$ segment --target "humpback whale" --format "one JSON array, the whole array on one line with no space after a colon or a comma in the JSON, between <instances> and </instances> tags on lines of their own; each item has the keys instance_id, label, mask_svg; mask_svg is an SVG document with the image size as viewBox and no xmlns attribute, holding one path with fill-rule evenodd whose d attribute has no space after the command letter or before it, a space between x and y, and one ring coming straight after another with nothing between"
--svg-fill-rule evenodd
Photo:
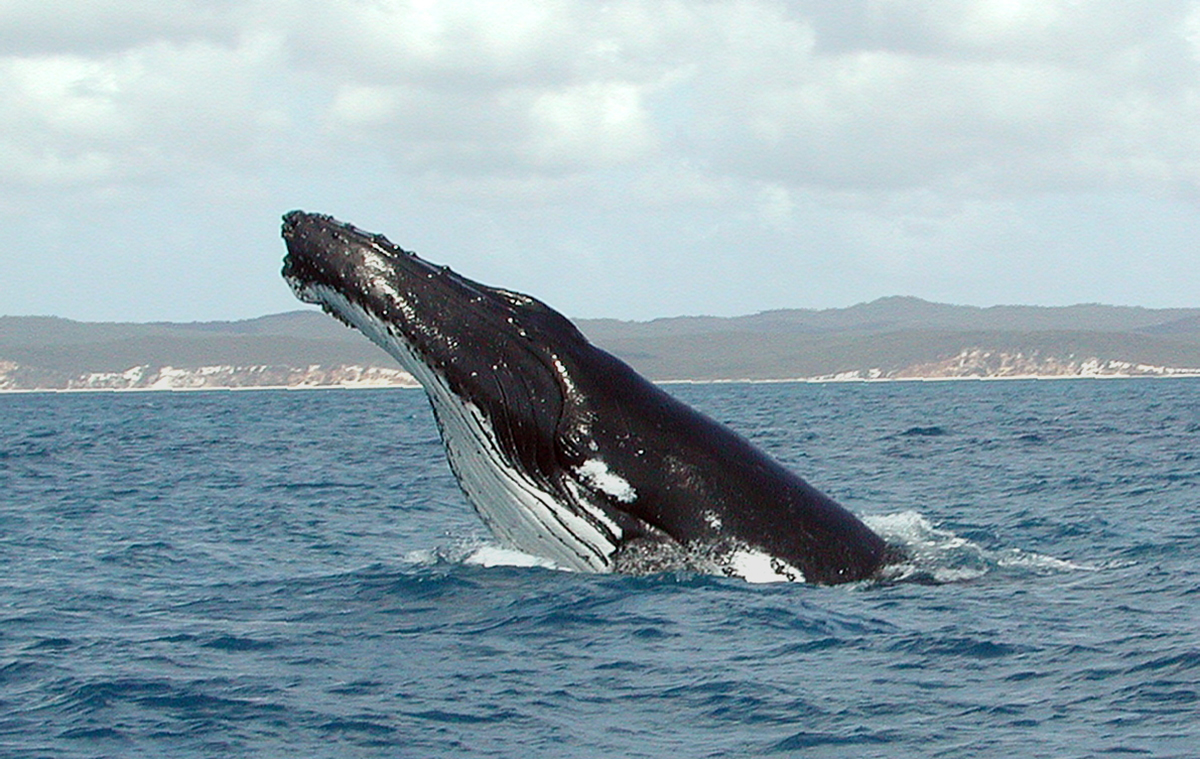
<instances>
[{"instance_id":1,"label":"humpback whale","mask_svg":"<svg viewBox=\"0 0 1200 759\"><path fill-rule=\"evenodd\" d=\"M282 274L300 301L316 304L387 351L422 384L431 403L451 467L465 495L489 529L504 544L577 571L638 573L684 568L761 580L785 580L832 584L868 579L886 561L889 546L858 518L732 430L684 404L587 340L567 318L533 297L479 283L423 259L386 239L325 215L294 211L284 215L282 232L287 248Z\"/></svg>"}]
</instances>

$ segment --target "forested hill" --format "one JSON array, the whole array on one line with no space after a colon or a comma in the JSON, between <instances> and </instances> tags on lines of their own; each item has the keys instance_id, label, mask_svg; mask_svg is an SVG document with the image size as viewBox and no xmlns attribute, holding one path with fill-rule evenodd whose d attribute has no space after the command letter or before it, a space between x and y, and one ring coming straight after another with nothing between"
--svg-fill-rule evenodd
<instances>
[{"instance_id":1,"label":"forested hill","mask_svg":"<svg viewBox=\"0 0 1200 759\"><path fill-rule=\"evenodd\" d=\"M1001 306L982 308L932 303L909 297L891 297L840 309L770 311L742 317L680 317L641 322L582 319L576 323L593 342L623 358L648 377L660 380L870 379L875 378L950 377L1165 375L1200 372L1200 309L1150 309L1089 304L1064 307ZM298 311L241 321L193 323L86 323L51 317L0 317L0 389L25 389L367 385L403 384L410 381L387 355L358 334L318 311Z\"/></svg>"},{"instance_id":2,"label":"forested hill","mask_svg":"<svg viewBox=\"0 0 1200 759\"><path fill-rule=\"evenodd\" d=\"M579 324L592 340L632 362L651 377L683 379L868 378L1155 373L1200 367L1200 309L1151 309L1090 304L1061 307L1001 306L982 308L932 303L911 297L890 297L846 308L819 310L780 310L733 318L683 317L643 322L605 320L583 321Z\"/></svg>"}]
</instances>

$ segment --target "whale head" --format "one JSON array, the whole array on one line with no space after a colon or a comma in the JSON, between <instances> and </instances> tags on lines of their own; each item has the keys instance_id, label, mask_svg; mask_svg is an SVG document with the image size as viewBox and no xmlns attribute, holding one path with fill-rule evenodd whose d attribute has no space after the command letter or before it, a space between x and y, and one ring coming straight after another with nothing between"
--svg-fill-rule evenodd
<instances>
[{"instance_id":1,"label":"whale head","mask_svg":"<svg viewBox=\"0 0 1200 759\"><path fill-rule=\"evenodd\" d=\"M476 404L492 418L501 412L519 426L537 419L540 424L558 417L557 405L566 376L558 354L587 341L565 317L529 296L477 283L406 251L380 235L372 234L328 216L294 211L284 216L283 234L288 250L282 274L300 300L318 305L338 319L361 330L390 352L401 350L400 362L421 381L432 380Z\"/></svg>"}]
</instances>

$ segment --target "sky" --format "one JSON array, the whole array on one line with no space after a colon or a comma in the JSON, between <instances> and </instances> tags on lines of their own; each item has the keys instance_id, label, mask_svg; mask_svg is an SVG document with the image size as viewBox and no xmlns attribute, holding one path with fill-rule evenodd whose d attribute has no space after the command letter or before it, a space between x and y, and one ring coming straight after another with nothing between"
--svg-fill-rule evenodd
<instances>
[{"instance_id":1,"label":"sky","mask_svg":"<svg viewBox=\"0 0 1200 759\"><path fill-rule=\"evenodd\" d=\"M279 216L294 208L332 214L479 281L532 294L570 316L643 320L674 315L742 315L771 309L843 307L895 294L966 305L1102 303L1151 307L1200 307L1200 2L1104 0L682 0L506 0L502 2L365 0L0 0L0 315L53 315L88 321L236 320L301 308L280 277Z\"/></svg>"}]
</instances>

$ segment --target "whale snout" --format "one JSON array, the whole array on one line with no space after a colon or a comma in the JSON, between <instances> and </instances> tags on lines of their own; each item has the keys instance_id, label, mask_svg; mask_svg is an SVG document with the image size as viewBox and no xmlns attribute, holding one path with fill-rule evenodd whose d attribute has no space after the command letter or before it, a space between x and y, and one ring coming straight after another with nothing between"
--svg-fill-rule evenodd
<instances>
[{"instance_id":1,"label":"whale snout","mask_svg":"<svg viewBox=\"0 0 1200 759\"><path fill-rule=\"evenodd\" d=\"M299 210L295 210L285 214L282 219L282 235L287 246L288 257L317 255L328 252L329 248L318 244L323 238L326 243L331 241L331 219Z\"/></svg>"},{"instance_id":2,"label":"whale snout","mask_svg":"<svg viewBox=\"0 0 1200 759\"><path fill-rule=\"evenodd\" d=\"M352 227L327 216L295 210L283 215L282 234L288 249L283 261L282 274L299 296L304 289L319 285L329 286L339 290L353 289L361 285L360 279L365 257L370 255L371 237Z\"/></svg>"},{"instance_id":3,"label":"whale snout","mask_svg":"<svg viewBox=\"0 0 1200 759\"><path fill-rule=\"evenodd\" d=\"M290 238L298 226L304 221L309 218L310 214L300 210L293 210L283 215L282 233L285 238Z\"/></svg>"}]
</instances>

